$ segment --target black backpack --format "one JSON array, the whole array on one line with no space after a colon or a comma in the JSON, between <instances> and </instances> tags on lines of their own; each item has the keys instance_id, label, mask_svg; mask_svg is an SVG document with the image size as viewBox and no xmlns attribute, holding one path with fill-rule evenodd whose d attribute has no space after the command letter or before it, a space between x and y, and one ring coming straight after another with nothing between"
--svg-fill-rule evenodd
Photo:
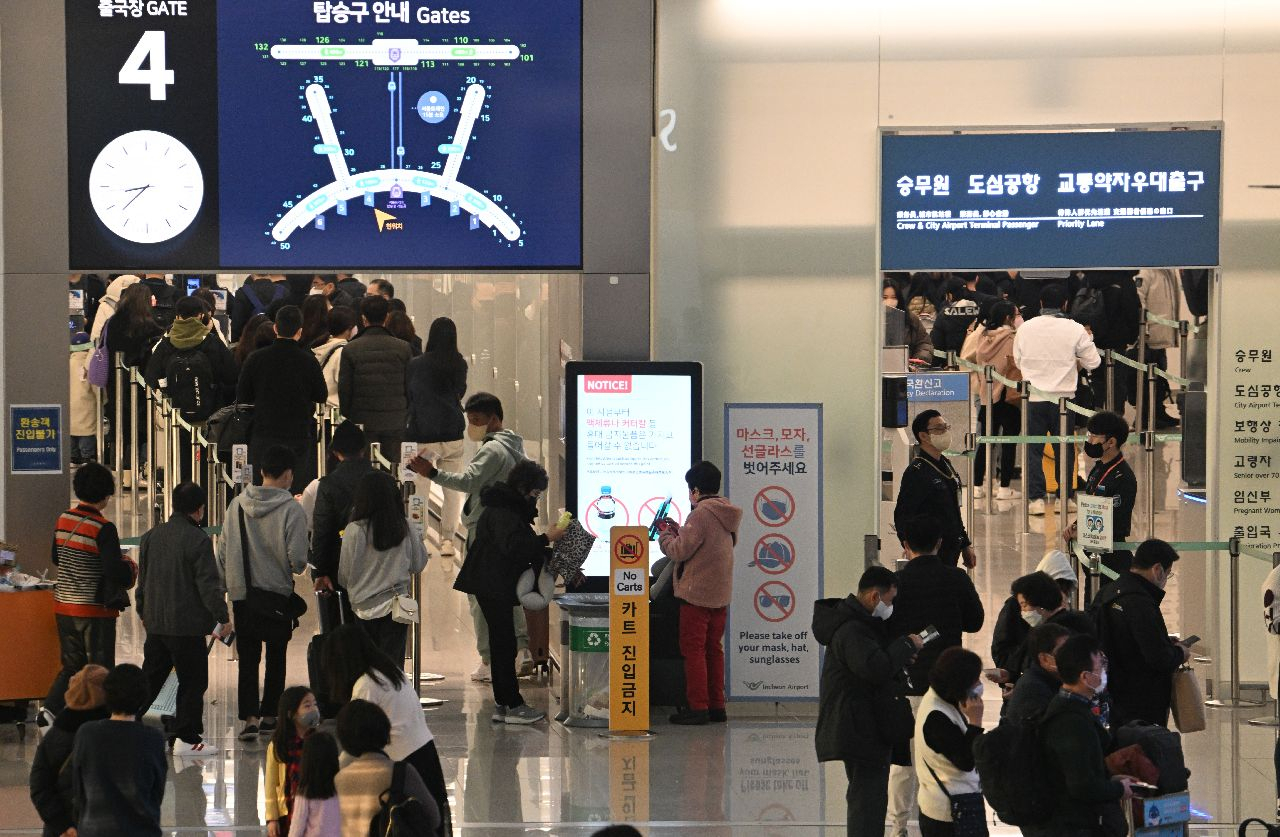
<instances>
[{"instance_id":1,"label":"black backpack","mask_svg":"<svg viewBox=\"0 0 1280 837\"><path fill-rule=\"evenodd\" d=\"M178 351L168 360L165 369L165 389L173 405L187 422L197 422L207 420L217 409L217 388L211 362L205 353L197 348Z\"/></svg>"},{"instance_id":2,"label":"black backpack","mask_svg":"<svg viewBox=\"0 0 1280 837\"><path fill-rule=\"evenodd\" d=\"M433 834L426 809L422 801L405 793L405 783L407 765L403 762L398 762L394 765L390 787L380 795L381 810L371 819L368 837L428 837Z\"/></svg>"},{"instance_id":3,"label":"black backpack","mask_svg":"<svg viewBox=\"0 0 1280 837\"><path fill-rule=\"evenodd\" d=\"M977 738L973 746L975 765L980 778L983 794L1002 822L1018 826L1042 825L1049 822L1053 814L1054 794L1045 781L1043 756L1039 740L1039 718L1020 722L1004 720L994 729Z\"/></svg>"},{"instance_id":4,"label":"black backpack","mask_svg":"<svg viewBox=\"0 0 1280 837\"><path fill-rule=\"evenodd\" d=\"M257 315L266 313L270 306L281 300L286 292L282 283L273 283L273 294L270 302L264 304L253 289L251 281L242 287L246 299L249 301L252 309L247 320Z\"/></svg>"},{"instance_id":5,"label":"black backpack","mask_svg":"<svg viewBox=\"0 0 1280 837\"><path fill-rule=\"evenodd\" d=\"M1086 286L1080 288L1073 299L1070 308L1070 317L1077 322L1090 328L1096 339L1104 334L1108 323L1107 316L1107 307L1103 288Z\"/></svg>"}]
</instances>

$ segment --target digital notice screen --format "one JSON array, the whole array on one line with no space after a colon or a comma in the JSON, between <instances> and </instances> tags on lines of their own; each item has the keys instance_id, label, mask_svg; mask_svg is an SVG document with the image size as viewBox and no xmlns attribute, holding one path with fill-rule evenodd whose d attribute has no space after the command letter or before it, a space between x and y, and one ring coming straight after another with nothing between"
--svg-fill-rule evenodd
<instances>
[{"instance_id":1,"label":"digital notice screen","mask_svg":"<svg viewBox=\"0 0 1280 837\"><path fill-rule=\"evenodd\" d=\"M881 255L883 270L1217 266L1219 259L1221 132L1216 130L1137 130L1031 133L882 136Z\"/></svg>"},{"instance_id":2,"label":"digital notice screen","mask_svg":"<svg viewBox=\"0 0 1280 837\"><path fill-rule=\"evenodd\" d=\"M690 511L684 475L693 462L701 458L702 412L701 365L694 363L606 363L574 362L567 365L566 393L568 470L566 507L597 540L582 570L586 576L608 576L609 566L609 535L613 526L649 526L666 498L672 499L666 516L681 524ZM655 545L652 558L660 557Z\"/></svg>"},{"instance_id":3,"label":"digital notice screen","mask_svg":"<svg viewBox=\"0 0 1280 837\"><path fill-rule=\"evenodd\" d=\"M575 269L581 265L581 0L542 0L532 3L474 0L448 8L425 0L199 0L131 2L68 0L66 7L72 268L122 268L140 263L173 269L301 269L344 266L359 269Z\"/></svg>"}]
</instances>

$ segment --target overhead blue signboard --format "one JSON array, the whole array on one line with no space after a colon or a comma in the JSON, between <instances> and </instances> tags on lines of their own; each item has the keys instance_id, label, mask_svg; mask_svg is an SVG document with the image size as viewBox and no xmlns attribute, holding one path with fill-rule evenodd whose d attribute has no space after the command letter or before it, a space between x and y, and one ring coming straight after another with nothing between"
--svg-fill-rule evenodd
<instances>
[{"instance_id":1,"label":"overhead blue signboard","mask_svg":"<svg viewBox=\"0 0 1280 837\"><path fill-rule=\"evenodd\" d=\"M10 448L10 472L15 474L62 473L62 434L61 407L57 405L11 405L9 430Z\"/></svg>"},{"instance_id":2,"label":"overhead blue signboard","mask_svg":"<svg viewBox=\"0 0 1280 837\"><path fill-rule=\"evenodd\" d=\"M1037 133L916 135L882 136L881 257L883 270L986 270L1038 268L1209 267L1219 265L1221 132L1216 130L1137 130Z\"/></svg>"},{"instance_id":3,"label":"overhead blue signboard","mask_svg":"<svg viewBox=\"0 0 1280 837\"><path fill-rule=\"evenodd\" d=\"M939 372L938 373L912 374L907 375L907 393L909 402L964 402L969 400L969 373Z\"/></svg>"}]
</instances>

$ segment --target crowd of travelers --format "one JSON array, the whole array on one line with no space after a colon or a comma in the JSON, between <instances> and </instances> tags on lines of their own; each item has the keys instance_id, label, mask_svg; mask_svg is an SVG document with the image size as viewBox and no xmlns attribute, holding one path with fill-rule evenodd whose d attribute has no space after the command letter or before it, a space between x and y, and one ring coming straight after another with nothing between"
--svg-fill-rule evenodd
<instances>
[{"instance_id":1,"label":"crowd of travelers","mask_svg":"<svg viewBox=\"0 0 1280 837\"><path fill-rule=\"evenodd\" d=\"M398 453L401 442L415 442L419 454L407 462L420 491L443 489L444 511L436 552L448 562L463 554L454 587L469 596L481 665L471 679L491 683L496 723L529 725L546 718L520 694L519 676L529 668L528 632L514 579L545 564L564 527L536 527L537 503L549 479L504 420L502 402L487 392L470 393L453 322L437 318L422 347L387 281L363 285L350 275L254 276L230 298L225 336L212 292L185 295L151 275L115 277L86 307L86 331L184 409L197 390L196 424L227 404L253 405L249 457L255 478L232 500L217 544L203 528L210 495L187 473L169 475L172 516L145 532L133 561L105 512L117 490L137 490L141 474L114 474L83 447L72 482L77 503L56 520L53 555L59 571L54 603L63 664L39 711L42 740L31 772L31 794L49 835L158 834L168 749L179 757L217 754L202 729L210 647L218 640L237 646L239 739L266 741L266 820L269 835L362 835L396 809L418 834L450 834L450 805L436 744L405 670L410 588L431 554L407 517L398 484L369 460L371 442ZM1103 558L1119 575L1082 608L1077 570L1063 552L1051 551L1034 573L1015 579L1005 601L983 603L968 573L979 561L959 509L960 477L948 460L952 430L940 412L926 409L910 425L917 453L902 477L893 523L903 552L897 569L872 565L848 597L815 602L813 635L825 647L816 735L818 758L845 766L850 835L904 834L912 816L925 836L985 834L985 799L1034 798L1041 783L1054 787L1049 813L1012 815L1028 835L1104 835L1119 809L1143 784L1109 758L1138 726L1168 727L1174 675L1192 653L1168 633L1159 605L1179 555L1161 540ZM1100 328L1071 318L1072 302L1103 281L1101 299L1129 300L1132 276L1084 277L1078 289L1047 283L1030 296L1019 277L885 281L884 301L906 311L915 358L931 361L932 345L959 352L976 332L973 357L1049 393L1076 389L1076 372L1097 366ZM658 544L671 563L687 700L670 721L695 726L726 721L723 641L741 510L720 496L721 472L701 461L685 475L692 511L685 522L658 521ZM1116 498L1116 539L1128 537L1137 483L1122 454L1129 424L1117 413L1099 412L1088 421L1083 452L1096 462L1082 491ZM295 577L310 571L321 631L309 641L306 685L287 671L288 648L308 603L295 593ZM1020 788L984 766L1007 753L1008 729L1034 729L1036 768ZM141 667L116 661L115 624L131 592L146 634ZM345 417L328 438L329 467L317 480L315 407L332 405ZM984 626L989 605L997 610L989 667L963 641ZM982 404L995 428L1009 428L1012 391L1005 387ZM174 678L177 696L159 728L138 722ZM986 687L1001 694L1000 723L983 731ZM1043 514L1045 476L1032 466L1025 482ZM999 498L1012 497L1012 458L1001 453ZM127 445L132 433L116 426L111 443ZM467 461L464 438L479 446Z\"/></svg>"}]
</instances>

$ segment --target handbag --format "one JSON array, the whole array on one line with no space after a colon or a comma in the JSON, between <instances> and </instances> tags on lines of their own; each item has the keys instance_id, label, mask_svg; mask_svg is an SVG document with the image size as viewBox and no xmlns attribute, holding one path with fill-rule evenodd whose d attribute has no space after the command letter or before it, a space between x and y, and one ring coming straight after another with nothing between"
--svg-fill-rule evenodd
<instances>
[{"instance_id":1,"label":"handbag","mask_svg":"<svg viewBox=\"0 0 1280 837\"><path fill-rule=\"evenodd\" d=\"M550 571L554 576L564 578L567 582L577 578L596 540L596 536L588 532L577 518L572 518L567 526L565 533L553 546L550 562Z\"/></svg>"},{"instance_id":2,"label":"handbag","mask_svg":"<svg viewBox=\"0 0 1280 837\"><path fill-rule=\"evenodd\" d=\"M1173 673L1171 708L1175 724L1181 733L1188 733L1206 730L1207 723L1203 691L1197 675L1192 668L1184 666Z\"/></svg>"},{"instance_id":3,"label":"handbag","mask_svg":"<svg viewBox=\"0 0 1280 837\"><path fill-rule=\"evenodd\" d=\"M286 595L253 587L251 575L249 553L249 544L243 506L238 508L244 579L246 587L245 606L251 615L275 626L287 626L290 630L297 626L299 618L308 611L306 601L294 591Z\"/></svg>"},{"instance_id":4,"label":"handbag","mask_svg":"<svg viewBox=\"0 0 1280 837\"><path fill-rule=\"evenodd\" d=\"M1271 825L1264 820L1259 818L1251 818L1243 821L1238 828L1238 837L1246 837L1249 826L1255 824L1262 826L1264 837L1280 837L1280 825Z\"/></svg>"},{"instance_id":5,"label":"handbag","mask_svg":"<svg viewBox=\"0 0 1280 837\"><path fill-rule=\"evenodd\" d=\"M954 835L958 837L989 837L984 799L981 792L958 794L952 795L946 788L930 765L924 760L925 765L932 777L949 801Z\"/></svg>"},{"instance_id":6,"label":"handbag","mask_svg":"<svg viewBox=\"0 0 1280 837\"><path fill-rule=\"evenodd\" d=\"M98 339L93 348L87 364L86 377L89 384L96 387L106 389L110 376L110 354L107 344L107 340L110 318L104 324Z\"/></svg>"},{"instance_id":7,"label":"handbag","mask_svg":"<svg viewBox=\"0 0 1280 837\"><path fill-rule=\"evenodd\" d=\"M221 408L210 415L206 422L206 434L221 458L229 458L235 445L248 443L252 433L254 413L254 405L232 404Z\"/></svg>"},{"instance_id":8,"label":"handbag","mask_svg":"<svg viewBox=\"0 0 1280 837\"><path fill-rule=\"evenodd\" d=\"M394 622L405 624L418 624L420 620L420 613L418 603L413 597L401 594L396 594L392 601L391 616Z\"/></svg>"},{"instance_id":9,"label":"handbag","mask_svg":"<svg viewBox=\"0 0 1280 837\"><path fill-rule=\"evenodd\" d=\"M1105 761L1109 774L1113 776L1120 775L1132 776L1144 782L1154 785L1158 784L1160 776L1158 769L1139 744L1132 744L1116 750L1106 757Z\"/></svg>"}]
</instances>

